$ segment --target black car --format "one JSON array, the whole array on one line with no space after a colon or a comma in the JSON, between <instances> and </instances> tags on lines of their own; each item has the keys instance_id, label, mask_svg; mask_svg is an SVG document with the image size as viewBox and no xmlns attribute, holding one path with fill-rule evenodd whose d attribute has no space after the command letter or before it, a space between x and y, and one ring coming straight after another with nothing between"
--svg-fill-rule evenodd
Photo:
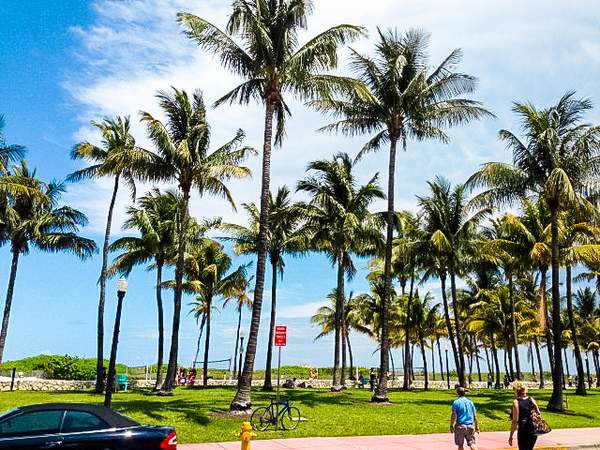
<instances>
[{"instance_id":1,"label":"black car","mask_svg":"<svg viewBox=\"0 0 600 450\"><path fill-rule=\"evenodd\" d=\"M15 408L0 415L0 449L29 450L48 449L63 450L177 450L177 444L175 428L143 425L106 407L86 404L62 403L48 403Z\"/></svg>"}]
</instances>

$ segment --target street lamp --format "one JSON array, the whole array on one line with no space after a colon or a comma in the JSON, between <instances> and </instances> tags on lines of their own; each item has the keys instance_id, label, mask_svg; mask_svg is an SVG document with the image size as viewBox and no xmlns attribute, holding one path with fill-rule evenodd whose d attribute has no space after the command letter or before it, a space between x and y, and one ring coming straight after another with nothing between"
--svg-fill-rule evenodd
<instances>
[{"instance_id":1,"label":"street lamp","mask_svg":"<svg viewBox=\"0 0 600 450\"><path fill-rule=\"evenodd\" d=\"M116 375L116 370L115 372L117 350L119 331L121 316L123 301L127 290L128 284L124 278L119 278L117 285L117 294L118 300L114 326L111 350L105 395L104 404L105 407L110 407Z\"/></svg>"},{"instance_id":2,"label":"street lamp","mask_svg":"<svg viewBox=\"0 0 600 450\"><path fill-rule=\"evenodd\" d=\"M242 371L242 362L243 348L243 344L245 336L245 333L243 329L240 332L240 344L239 355L238 376L238 386L241 381Z\"/></svg>"},{"instance_id":3,"label":"street lamp","mask_svg":"<svg viewBox=\"0 0 600 450\"><path fill-rule=\"evenodd\" d=\"M448 349L447 344L444 349L445 351L446 369L447 387L449 390L450 388L450 381L449 364L448 353Z\"/></svg>"}]
</instances>

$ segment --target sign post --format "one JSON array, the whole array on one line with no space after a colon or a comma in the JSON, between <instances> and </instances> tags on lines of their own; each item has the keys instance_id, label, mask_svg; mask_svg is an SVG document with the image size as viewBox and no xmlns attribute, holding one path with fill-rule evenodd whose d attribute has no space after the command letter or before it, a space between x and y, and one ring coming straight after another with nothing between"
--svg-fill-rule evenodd
<instances>
[{"instance_id":1,"label":"sign post","mask_svg":"<svg viewBox=\"0 0 600 450\"><path fill-rule=\"evenodd\" d=\"M280 396L279 392L280 386L280 379L281 357L281 348L287 345L287 326L275 326L274 345L278 347L278 362L277 379L276 402L276 418L275 425L276 431L278 430L279 416L279 408Z\"/></svg>"}]
</instances>

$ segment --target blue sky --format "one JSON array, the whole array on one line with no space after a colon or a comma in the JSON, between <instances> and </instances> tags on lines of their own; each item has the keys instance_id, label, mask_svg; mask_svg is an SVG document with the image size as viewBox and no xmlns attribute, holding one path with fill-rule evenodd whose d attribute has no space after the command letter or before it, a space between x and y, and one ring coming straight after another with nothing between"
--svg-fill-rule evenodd
<instances>
[{"instance_id":1,"label":"blue sky","mask_svg":"<svg viewBox=\"0 0 600 450\"><path fill-rule=\"evenodd\" d=\"M135 119L140 109L159 114L153 95L156 90L175 86L188 89L202 88L208 104L238 82L181 35L173 16L182 9L198 14L221 26L226 22L228 2L215 0L37 1L4 0L0 4L0 112L6 116L8 141L28 146L28 160L42 178L61 178L81 165L69 159L68 151L78 140L98 140L88 121L116 114L131 115L135 122L134 132L139 143L149 145L143 129ZM451 131L452 143L410 143L407 152L400 155L397 170L397 208L415 208L415 194L424 194L427 181L440 173L454 182L462 182L484 161L509 159L509 155L495 137L499 128L518 129L510 110L512 100L527 100L542 106L556 101L566 90L573 89L600 102L600 5L590 0L578 2L577 7L558 1L442 1L372 0L368 9L358 0L316 0L307 36L341 22L365 25L373 37L376 27L423 28L431 33L431 61L438 62L454 48L461 47L465 55L461 69L481 79L476 96L499 117ZM42 352L93 356L95 345L95 319L99 258L81 262L68 255L47 255L34 252L21 259L6 350L6 360ZM317 330L310 326L309 318L335 283L335 274L324 257L316 255L300 260L289 259L280 291L280 323L290 326L289 346L284 355L284 362L328 365L331 359L331 340L312 343ZM326 120L292 100L294 120L290 122L285 145L274 154L272 183L294 185L309 160L326 157L340 150L355 155L365 139L350 139L314 133ZM124 312L118 359L140 366L155 359L156 315L151 275L141 268L132 274ZM262 116L259 106L222 108L208 112L215 145L228 139L240 127L246 131L248 144L260 147ZM87 213L91 224L82 233L100 242L111 185L108 179L70 186L64 199ZM215 315L211 359L227 358L232 353L235 318L229 310ZM191 212L200 217L217 217L241 223L246 219L219 200L194 198ZM258 199L259 159L249 162L256 175L253 179L231 184L239 203ZM181 361L193 359L196 331L193 318L185 316L182 329ZM356 360L362 365L376 364L375 344L362 337L355 337ZM364 179L381 170L381 183L385 185L385 152L366 157L360 168ZM9 262L8 250L0 249L0 293L4 296ZM125 191L119 197L114 229L117 236L124 211L130 201ZM107 343L113 326L114 294L107 303ZM363 269L349 285L356 293L366 288ZM590 122L600 122L600 107L588 116ZM367 38L354 45L361 51L370 50ZM264 364L264 344L259 351L257 365ZM436 282L421 287L438 294ZM267 296L263 317L266 322L269 312ZM346 72L342 51L340 72Z\"/></svg>"}]
</instances>

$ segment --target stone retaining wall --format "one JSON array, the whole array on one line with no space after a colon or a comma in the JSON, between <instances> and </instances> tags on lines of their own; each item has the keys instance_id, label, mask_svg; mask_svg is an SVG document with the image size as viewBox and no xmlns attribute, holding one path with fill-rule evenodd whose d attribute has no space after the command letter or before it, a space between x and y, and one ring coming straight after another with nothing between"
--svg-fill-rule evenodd
<instances>
[{"instance_id":1,"label":"stone retaining wall","mask_svg":"<svg viewBox=\"0 0 600 450\"><path fill-rule=\"evenodd\" d=\"M45 391L54 391L85 390L89 390L93 389L95 385L95 381L67 380L35 379L23 379L15 378L14 390ZM128 386L135 387L154 387L154 380L131 380ZM11 381L0 381L0 391L9 391L11 386Z\"/></svg>"},{"instance_id":2,"label":"stone retaining wall","mask_svg":"<svg viewBox=\"0 0 600 450\"><path fill-rule=\"evenodd\" d=\"M61 380L39 379L22 379L16 378L14 388L16 390L46 391L75 390L89 390L93 389L95 385L94 381ZM331 387L331 379L308 379L306 380L296 379L296 386L304 382L308 386L315 388L327 388ZM237 380L209 379L208 386L237 386ZM129 385L132 387L146 388L154 386L154 380L130 380ZM447 389L447 382L438 380L429 382L429 387L433 389ZM387 383L389 388L401 388L403 383L401 379L391 380ZM473 382L470 387L473 389L483 389L487 387L486 382ZM10 391L10 381L0 381L0 391ZM417 380L412 383L412 388L421 389L425 386L423 380ZM535 382L526 382L528 389L537 389L539 384ZM256 379L252 381L252 386L262 386L265 380ZM451 389L455 386L456 380L451 380ZM197 378L196 385L200 385L203 381ZM348 381L347 386L352 386L352 382ZM551 388L550 383L546 388Z\"/></svg>"}]
</instances>

